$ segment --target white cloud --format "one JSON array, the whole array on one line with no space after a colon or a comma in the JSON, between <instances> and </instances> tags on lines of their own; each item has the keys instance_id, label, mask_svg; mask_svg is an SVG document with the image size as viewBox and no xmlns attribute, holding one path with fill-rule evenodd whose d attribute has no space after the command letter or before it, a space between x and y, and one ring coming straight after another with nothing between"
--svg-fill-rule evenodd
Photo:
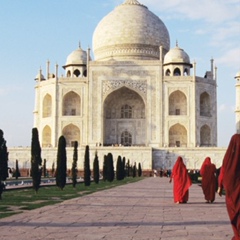
<instances>
[{"instance_id":1,"label":"white cloud","mask_svg":"<svg viewBox=\"0 0 240 240\"><path fill-rule=\"evenodd\" d=\"M218 106L218 112L221 113L233 113L235 110L235 106L231 106L226 104L220 104L222 105Z\"/></svg>"},{"instance_id":2,"label":"white cloud","mask_svg":"<svg viewBox=\"0 0 240 240\"><path fill-rule=\"evenodd\" d=\"M220 57L215 59L217 65L222 64L222 65L226 65L233 68L238 69L235 71L239 71L237 70L240 69L240 47L235 47L237 48L233 48L223 53Z\"/></svg>"},{"instance_id":3,"label":"white cloud","mask_svg":"<svg viewBox=\"0 0 240 240\"><path fill-rule=\"evenodd\" d=\"M221 112L225 111L227 108L228 107L224 104L223 104L218 107L218 111Z\"/></svg>"},{"instance_id":4,"label":"white cloud","mask_svg":"<svg viewBox=\"0 0 240 240\"><path fill-rule=\"evenodd\" d=\"M238 45L240 34L240 22L236 21L230 21L218 27L213 28L212 34L212 38L211 45L214 46L220 46L226 48L233 43L236 45Z\"/></svg>"},{"instance_id":5,"label":"white cloud","mask_svg":"<svg viewBox=\"0 0 240 240\"><path fill-rule=\"evenodd\" d=\"M231 19L238 17L239 13L240 6L239 5L239 1L234 0L230 1L222 0L201 0L201 2L198 0L178 0L162 1L160 5L158 0L141 0L140 2L149 6L150 10L153 9L163 12L167 10L169 16L172 12L171 18L179 18L178 14L186 18L194 20L201 19L207 22L215 23L224 22Z\"/></svg>"},{"instance_id":6,"label":"white cloud","mask_svg":"<svg viewBox=\"0 0 240 240\"><path fill-rule=\"evenodd\" d=\"M7 93L6 89L2 88L0 88L0 96L4 96L8 94Z\"/></svg>"}]
</instances>

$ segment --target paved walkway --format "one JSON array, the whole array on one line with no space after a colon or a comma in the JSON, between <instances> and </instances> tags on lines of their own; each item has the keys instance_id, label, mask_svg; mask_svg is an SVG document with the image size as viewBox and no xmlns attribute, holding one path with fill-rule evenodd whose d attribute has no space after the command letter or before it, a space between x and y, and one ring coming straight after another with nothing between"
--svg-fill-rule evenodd
<instances>
[{"instance_id":1,"label":"paved walkway","mask_svg":"<svg viewBox=\"0 0 240 240\"><path fill-rule=\"evenodd\" d=\"M206 204L203 196L201 187L197 185L192 185L190 189L190 195L188 204L173 204L172 184L169 184L167 178L158 178L147 178L138 182L121 186L63 202L63 203L34 210L2 219L0 219L0 240L54 240L52 239L62 240L155 240L230 240L233 234L226 210L225 201L224 197L216 196L216 202L212 204Z\"/></svg>"}]
</instances>

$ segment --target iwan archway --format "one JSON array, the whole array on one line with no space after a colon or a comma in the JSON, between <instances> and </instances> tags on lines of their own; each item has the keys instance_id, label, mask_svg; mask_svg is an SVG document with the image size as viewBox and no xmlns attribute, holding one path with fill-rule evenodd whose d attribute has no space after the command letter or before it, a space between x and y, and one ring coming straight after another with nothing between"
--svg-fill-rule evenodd
<instances>
[{"instance_id":1,"label":"iwan archway","mask_svg":"<svg viewBox=\"0 0 240 240\"><path fill-rule=\"evenodd\" d=\"M126 87L123 87L109 94L106 98L104 102L104 140L104 145L109 146L109 145L138 146L146 146L146 125L145 108L145 104L141 96L136 92Z\"/></svg>"}]
</instances>

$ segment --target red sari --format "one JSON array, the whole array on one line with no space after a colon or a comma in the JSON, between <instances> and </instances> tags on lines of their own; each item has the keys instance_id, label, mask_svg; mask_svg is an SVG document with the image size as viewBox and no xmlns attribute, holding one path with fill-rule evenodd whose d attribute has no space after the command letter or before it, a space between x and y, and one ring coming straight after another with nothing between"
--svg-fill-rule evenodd
<instances>
[{"instance_id":1,"label":"red sari","mask_svg":"<svg viewBox=\"0 0 240 240\"><path fill-rule=\"evenodd\" d=\"M177 203L185 203L188 201L189 193L189 187L190 187L192 183L187 171L185 164L184 165L182 157L179 156L174 166L173 165L172 173L170 178L170 182L171 181L173 177L174 183L173 190L174 198L174 202Z\"/></svg>"},{"instance_id":2,"label":"red sari","mask_svg":"<svg viewBox=\"0 0 240 240\"><path fill-rule=\"evenodd\" d=\"M226 193L226 203L228 214L230 219L234 234L233 240L240 240L240 134L234 134L231 139L227 150L224 157L219 177L219 189L218 191L221 195L221 189L224 188Z\"/></svg>"},{"instance_id":3,"label":"red sari","mask_svg":"<svg viewBox=\"0 0 240 240\"><path fill-rule=\"evenodd\" d=\"M208 156L204 161L202 165L200 170L200 174L202 177L202 188L205 198L207 201L208 202L212 202L215 200L216 184L216 167L215 165L211 163L211 159Z\"/></svg>"}]
</instances>

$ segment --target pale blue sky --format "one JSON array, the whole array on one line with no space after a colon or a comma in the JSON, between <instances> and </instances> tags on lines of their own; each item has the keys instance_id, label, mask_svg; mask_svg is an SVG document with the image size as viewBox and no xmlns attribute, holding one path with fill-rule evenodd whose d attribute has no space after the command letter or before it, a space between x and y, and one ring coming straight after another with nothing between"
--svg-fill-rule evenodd
<instances>
[{"instance_id":1,"label":"pale blue sky","mask_svg":"<svg viewBox=\"0 0 240 240\"><path fill-rule=\"evenodd\" d=\"M94 29L100 20L124 0L0 0L0 109L0 127L3 131L8 147L17 146L31 146L31 132L33 125L34 93L35 78L41 65L45 75L47 59L51 62L51 69L53 73L55 64L59 63L60 73L64 73L62 69L68 55L77 48L80 40L83 49L91 48ZM174 47L177 39L180 47L188 53L192 62L197 61L197 76L204 76L205 72L210 70L210 59L213 58L218 69L217 91L218 99L218 146L228 146L231 135L235 133L235 75L240 69L240 24L239 20L240 8L240 0L170 0L166 1L156 0L139 0L139 2L147 6L149 10L159 16L168 29L171 40L171 47Z\"/></svg>"}]
</instances>

